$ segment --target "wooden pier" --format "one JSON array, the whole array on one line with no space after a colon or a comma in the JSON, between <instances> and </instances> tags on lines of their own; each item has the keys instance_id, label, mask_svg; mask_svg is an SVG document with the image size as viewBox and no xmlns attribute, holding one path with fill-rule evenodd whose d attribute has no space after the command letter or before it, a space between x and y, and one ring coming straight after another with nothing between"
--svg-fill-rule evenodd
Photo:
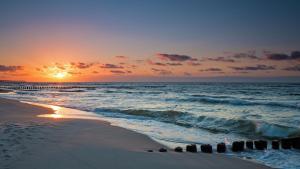
<instances>
[{"instance_id":1,"label":"wooden pier","mask_svg":"<svg viewBox=\"0 0 300 169\"><path fill-rule=\"evenodd\" d=\"M96 88L96 87L84 85L64 85L50 84L52 85L46 84L11 84L3 84L3 86L0 82L0 89L7 90L24 90L31 91L47 89L55 89L59 90L74 89L89 89L91 90Z\"/></svg>"}]
</instances>

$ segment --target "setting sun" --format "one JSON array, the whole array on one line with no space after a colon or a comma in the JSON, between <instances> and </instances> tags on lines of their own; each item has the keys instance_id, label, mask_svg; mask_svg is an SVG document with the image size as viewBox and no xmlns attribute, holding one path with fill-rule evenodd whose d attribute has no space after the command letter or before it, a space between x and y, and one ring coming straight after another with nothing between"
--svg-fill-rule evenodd
<instances>
[{"instance_id":1,"label":"setting sun","mask_svg":"<svg viewBox=\"0 0 300 169\"><path fill-rule=\"evenodd\" d=\"M39 72L46 76L47 76L51 79L62 80L72 76L72 73L76 73L70 64L62 64L54 63L53 65L49 66L45 66L41 68L38 68Z\"/></svg>"},{"instance_id":2,"label":"setting sun","mask_svg":"<svg viewBox=\"0 0 300 169\"><path fill-rule=\"evenodd\" d=\"M66 72L59 72L52 75L52 76L57 79L63 79L69 74Z\"/></svg>"}]
</instances>

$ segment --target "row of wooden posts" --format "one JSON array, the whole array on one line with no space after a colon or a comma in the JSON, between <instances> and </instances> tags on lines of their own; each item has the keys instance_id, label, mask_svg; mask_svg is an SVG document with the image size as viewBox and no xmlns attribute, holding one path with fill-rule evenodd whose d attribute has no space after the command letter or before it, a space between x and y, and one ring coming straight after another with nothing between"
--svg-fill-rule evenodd
<instances>
[{"instance_id":1,"label":"row of wooden posts","mask_svg":"<svg viewBox=\"0 0 300 169\"><path fill-rule=\"evenodd\" d=\"M39 86L33 85L27 86L27 85L25 86L0 86L0 89L4 89L17 90L34 90L51 89L65 89L82 88L86 88L91 89L95 87L85 86L69 86L53 85L45 85Z\"/></svg>"},{"instance_id":2,"label":"row of wooden posts","mask_svg":"<svg viewBox=\"0 0 300 169\"><path fill-rule=\"evenodd\" d=\"M255 150L253 149L260 150L264 150L268 149L268 141L264 140L259 140L251 141L253 140L249 140L247 141L234 141L231 146L231 151L234 152L240 152L245 150L245 148L251 150ZM275 140L271 141L271 145L272 149L277 150L281 149L279 148L286 149L300 149L300 137L295 137L297 138L287 138L279 140ZM208 144L204 144L200 146L200 148L201 152L206 153L212 153L213 151L212 145ZM218 143L217 146L216 151L219 153L224 153L227 151L227 147L225 143ZM186 145L186 151L195 153L198 152L196 144ZM183 148L181 147L177 147L173 150L176 152L183 152ZM167 150L163 148L159 149L159 152L166 152Z\"/></svg>"}]
</instances>

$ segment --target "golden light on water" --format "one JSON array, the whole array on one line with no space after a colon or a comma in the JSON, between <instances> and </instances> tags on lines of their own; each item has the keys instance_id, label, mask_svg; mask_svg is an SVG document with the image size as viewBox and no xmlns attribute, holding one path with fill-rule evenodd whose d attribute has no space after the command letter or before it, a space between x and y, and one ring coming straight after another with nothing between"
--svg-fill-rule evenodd
<instances>
[{"instance_id":1,"label":"golden light on water","mask_svg":"<svg viewBox=\"0 0 300 169\"><path fill-rule=\"evenodd\" d=\"M44 114L42 115L38 115L38 117L41 117L52 118L56 119L63 118L63 115L59 114Z\"/></svg>"},{"instance_id":2,"label":"golden light on water","mask_svg":"<svg viewBox=\"0 0 300 169\"><path fill-rule=\"evenodd\" d=\"M58 119L66 118L69 119L81 119L98 120L102 120L99 116L99 115L92 113L78 110L61 107L52 105L45 105L37 103L24 102L31 104L46 107L51 109L55 112L51 114L45 114L37 115L37 117L47 118Z\"/></svg>"},{"instance_id":3,"label":"golden light on water","mask_svg":"<svg viewBox=\"0 0 300 169\"><path fill-rule=\"evenodd\" d=\"M54 119L64 118L62 117L65 117L61 114L60 113L61 107L50 105L50 108L54 110L54 114L46 114L38 115L38 117L55 118Z\"/></svg>"},{"instance_id":4,"label":"golden light on water","mask_svg":"<svg viewBox=\"0 0 300 169\"><path fill-rule=\"evenodd\" d=\"M56 112L57 112L62 109L61 108L61 107L56 106L52 105L49 105L51 109L52 109Z\"/></svg>"}]
</instances>

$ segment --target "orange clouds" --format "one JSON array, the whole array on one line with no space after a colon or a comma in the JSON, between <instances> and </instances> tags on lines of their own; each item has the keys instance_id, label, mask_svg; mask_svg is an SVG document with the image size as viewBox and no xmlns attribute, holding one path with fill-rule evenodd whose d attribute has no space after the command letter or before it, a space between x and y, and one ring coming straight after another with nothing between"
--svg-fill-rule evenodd
<instances>
[{"instance_id":1,"label":"orange clouds","mask_svg":"<svg viewBox=\"0 0 300 169\"><path fill-rule=\"evenodd\" d=\"M0 72L15 72L21 70L23 70L23 66L14 66L0 65Z\"/></svg>"},{"instance_id":2,"label":"orange clouds","mask_svg":"<svg viewBox=\"0 0 300 169\"><path fill-rule=\"evenodd\" d=\"M35 70L38 74L40 78L49 81L54 81L59 80L59 81L63 80L64 81L72 81L79 78L81 75L84 76L92 74L96 74L94 72L94 65L96 65L96 63L73 62L72 62L68 62L70 63L55 63L47 65L45 65L41 67L37 67Z\"/></svg>"},{"instance_id":3,"label":"orange clouds","mask_svg":"<svg viewBox=\"0 0 300 169\"><path fill-rule=\"evenodd\" d=\"M125 67L114 64L102 64L104 65L100 66L101 68L108 69L122 69Z\"/></svg>"},{"instance_id":4,"label":"orange clouds","mask_svg":"<svg viewBox=\"0 0 300 169\"><path fill-rule=\"evenodd\" d=\"M185 55L173 54L167 54L159 53L155 55L162 60L175 61L179 62L188 61L197 61L197 59L190 56Z\"/></svg>"},{"instance_id":5,"label":"orange clouds","mask_svg":"<svg viewBox=\"0 0 300 169\"><path fill-rule=\"evenodd\" d=\"M270 53L259 56L254 52L237 53L235 54L230 52L228 56L208 57L196 58L188 55L170 54L157 54L151 57L144 57L144 59L138 59L121 55L111 57L108 59L99 59L99 62L86 60L82 61L72 61L62 62L62 61L49 64L41 64L37 67L33 59L32 64L24 64L23 66L13 65L0 65L0 79L14 79L32 81L96 81L103 80L104 78L125 76L123 79L127 76L143 77L144 79L148 77L170 76L175 77L187 76L206 77L219 75L226 76L262 76L279 75L277 76L299 75L299 68L300 64L299 56L299 52L294 51L289 55Z\"/></svg>"}]
</instances>

